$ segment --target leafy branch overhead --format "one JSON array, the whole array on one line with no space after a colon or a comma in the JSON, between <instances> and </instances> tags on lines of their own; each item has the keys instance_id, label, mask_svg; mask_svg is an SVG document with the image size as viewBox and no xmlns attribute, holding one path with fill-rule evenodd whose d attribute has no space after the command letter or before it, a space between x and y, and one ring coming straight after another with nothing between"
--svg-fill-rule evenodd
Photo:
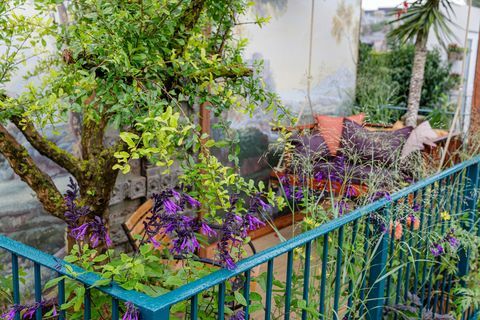
<instances>
[{"instance_id":1,"label":"leafy branch overhead","mask_svg":"<svg viewBox=\"0 0 480 320\"><path fill-rule=\"evenodd\" d=\"M279 105L277 97L266 90L258 74L262 62L245 63L242 54L247 42L233 33L239 16L245 14L249 4L244 0L225 1L203 0L149 0L114 2L103 0L94 1L82 0L73 1L66 9L68 20L58 23L50 18L57 5L53 0L35 0L34 16L25 16L22 7L29 5L27 0L10 0L0 6L0 45L10 48L8 59L1 59L0 68L4 75L0 80L0 91L5 88L12 76L33 52L37 57L35 70L28 75L42 79L27 86L16 96L4 92L0 102L1 133L8 138L0 146L0 153L5 156L15 171L35 192L47 211L58 216L59 208L50 205L48 201L61 197L51 179L25 154L25 150L5 128L8 122L16 126L34 148L69 172L78 181L83 204L90 206L92 214L108 218L108 203L119 171L128 172L130 159L146 158L158 165L167 167L177 160L187 172L198 161L205 161L206 167L211 156L200 157L192 162L192 155L201 150L207 155L210 146L224 147L229 145L228 141L215 141L201 134L196 117L198 107L204 103L217 117L229 109L251 114L258 108L275 113ZM62 150L43 135L44 128L66 121L73 116L79 124L80 152L74 155ZM116 132L115 137L111 139L106 132ZM219 127L227 128L221 117ZM235 168L226 168L227 172L236 173ZM259 25L267 20L259 18ZM28 170L22 167L28 161Z\"/></svg>"}]
</instances>

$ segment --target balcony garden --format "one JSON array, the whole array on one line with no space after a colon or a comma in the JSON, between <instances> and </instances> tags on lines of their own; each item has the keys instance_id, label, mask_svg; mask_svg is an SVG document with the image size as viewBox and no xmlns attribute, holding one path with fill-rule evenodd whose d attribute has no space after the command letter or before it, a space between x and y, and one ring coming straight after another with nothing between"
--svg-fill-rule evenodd
<instances>
[{"instance_id":1,"label":"balcony garden","mask_svg":"<svg viewBox=\"0 0 480 320\"><path fill-rule=\"evenodd\" d=\"M439 52L426 53L427 30L415 23L405 30L410 20L422 18L424 14L438 14L430 25L435 31L443 20L436 1L416 2L397 18L403 23L393 34L398 42L390 53L381 56L363 47L355 103L346 117L311 113L313 123L305 123L285 105L275 93L267 89L261 76L262 62L244 60L246 41L235 33L235 27L245 23L264 25L269 20L260 16L253 22L242 22L250 4L245 1L161 1L155 0L123 1L77 0L65 5L62 1L36 0L30 13L27 0L8 0L0 5L0 153L14 172L28 185L46 212L65 223L65 251L59 258L0 234L0 319L231 319L477 319L480 312L480 216L478 212L480 175L477 137L473 133L467 142L453 137L454 120L445 115L457 111L446 103L447 92L463 81L450 76L449 64L442 64ZM114 216L109 208L117 179L132 171L132 164L138 160L161 169L163 177L178 171L174 186L161 188L127 217L122 226L130 245L118 246L111 236ZM235 112L251 116L267 114L275 140L262 157L270 168L268 179L249 179L240 174L241 147L227 115ZM66 122L72 123L79 142L70 150L63 149L46 137L45 131ZM70 175L68 184L63 191L28 151L27 145ZM32 80L17 96L2 89L27 62L36 66L25 76ZM426 120L418 118L420 104L438 110ZM403 103L408 113L403 120L398 109L384 109L385 105ZM426 69L425 88L422 92L423 73ZM414 39L415 46L405 44Z\"/></svg>"}]
</instances>

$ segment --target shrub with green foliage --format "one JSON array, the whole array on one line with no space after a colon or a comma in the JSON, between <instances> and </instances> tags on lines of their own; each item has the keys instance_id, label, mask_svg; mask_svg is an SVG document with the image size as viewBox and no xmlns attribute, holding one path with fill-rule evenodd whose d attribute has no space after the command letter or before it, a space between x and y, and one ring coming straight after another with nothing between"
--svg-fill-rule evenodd
<instances>
[{"instance_id":1,"label":"shrub with green foliage","mask_svg":"<svg viewBox=\"0 0 480 320\"><path fill-rule=\"evenodd\" d=\"M396 121L401 113L391 110L379 109L383 105L394 105L405 106L407 103L414 51L414 45L398 46L393 46L389 52L377 52L364 43L360 45L356 95L356 111L366 112L371 122L390 123ZM435 49L428 52L425 73L425 79L422 90L421 107L434 109L436 111L445 111L448 107L448 93L458 84L458 78L451 76L451 65L443 61L439 49Z\"/></svg>"}]
</instances>

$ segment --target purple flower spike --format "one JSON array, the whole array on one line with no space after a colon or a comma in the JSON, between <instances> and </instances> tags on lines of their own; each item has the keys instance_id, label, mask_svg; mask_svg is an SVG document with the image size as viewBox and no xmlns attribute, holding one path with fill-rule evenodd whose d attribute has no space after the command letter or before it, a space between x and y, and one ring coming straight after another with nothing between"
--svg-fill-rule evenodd
<instances>
[{"instance_id":1,"label":"purple flower spike","mask_svg":"<svg viewBox=\"0 0 480 320\"><path fill-rule=\"evenodd\" d=\"M166 212L170 214L174 214L181 210L181 208L174 202L170 199L165 199L163 203L163 205L165 209Z\"/></svg>"},{"instance_id":2,"label":"purple flower spike","mask_svg":"<svg viewBox=\"0 0 480 320\"><path fill-rule=\"evenodd\" d=\"M415 204L412 206L412 210L415 212L416 212L420 211L420 207L421 208L419 204Z\"/></svg>"},{"instance_id":3,"label":"purple flower spike","mask_svg":"<svg viewBox=\"0 0 480 320\"><path fill-rule=\"evenodd\" d=\"M126 311L122 318L122 320L139 320L140 318L140 314L139 312L133 303L129 302L124 303L126 307Z\"/></svg>"},{"instance_id":4,"label":"purple flower spike","mask_svg":"<svg viewBox=\"0 0 480 320\"><path fill-rule=\"evenodd\" d=\"M217 235L217 234L206 222L202 222L202 227L201 227L204 234L210 237L213 237Z\"/></svg>"},{"instance_id":5,"label":"purple flower spike","mask_svg":"<svg viewBox=\"0 0 480 320\"><path fill-rule=\"evenodd\" d=\"M261 227L265 226L265 223L253 215L248 213L248 214L245 215L245 223L246 227L249 231L253 231L256 230Z\"/></svg>"},{"instance_id":6,"label":"purple flower spike","mask_svg":"<svg viewBox=\"0 0 480 320\"><path fill-rule=\"evenodd\" d=\"M20 314L20 312L27 308L26 306L20 305L14 305L9 308L7 312L1 315L0 316L1 319L10 320L14 320L17 313Z\"/></svg>"},{"instance_id":7,"label":"purple flower spike","mask_svg":"<svg viewBox=\"0 0 480 320\"><path fill-rule=\"evenodd\" d=\"M438 257L444 253L444 249L442 245L434 243L430 249L430 251L434 257Z\"/></svg>"},{"instance_id":8,"label":"purple flower spike","mask_svg":"<svg viewBox=\"0 0 480 320\"><path fill-rule=\"evenodd\" d=\"M187 194L184 194L184 197L186 201L190 204L190 206L198 208L202 205L201 204L199 201Z\"/></svg>"}]
</instances>

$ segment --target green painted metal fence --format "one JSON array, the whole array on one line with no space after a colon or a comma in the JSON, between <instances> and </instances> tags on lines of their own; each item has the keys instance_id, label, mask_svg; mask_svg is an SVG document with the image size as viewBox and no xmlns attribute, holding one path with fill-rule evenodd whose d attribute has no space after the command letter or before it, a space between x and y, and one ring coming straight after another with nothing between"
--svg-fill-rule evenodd
<instances>
[{"instance_id":1,"label":"green painted metal fence","mask_svg":"<svg viewBox=\"0 0 480 320\"><path fill-rule=\"evenodd\" d=\"M203 318L214 319L228 319L235 305L231 297L239 294L243 296L245 319L380 319L384 318L399 319L407 313L419 319L428 315L445 313L452 307L452 303L457 297L453 290L469 272L469 258L475 248L459 248L459 258L446 269L428 252L441 241L432 236L447 233L452 226L460 222L465 233L480 235L478 206L479 168L479 156L408 187L386 198L381 199L243 260L232 270L223 269L155 298L137 292L124 290L115 284L98 288L90 287L99 279L98 275L86 272L52 256L0 235L0 247L10 252L13 277L13 300L16 305L21 303L19 279L19 258L34 262L34 297L37 302L42 301L41 268L47 268L61 275L67 275L85 287L84 319L91 319L90 290L99 290L111 297L111 319L119 319L119 302L131 302L140 309L143 319ZM404 212L406 207L416 209L416 218L398 219L398 212ZM59 304L66 300L64 282L60 281L56 292ZM462 319L477 319L479 311L471 308L462 314ZM203 303L207 298L216 303L207 306ZM260 276L254 271L260 267L265 272ZM42 319L41 310L37 310L36 319ZM66 319L63 311L58 319ZM234 288L233 282L241 285Z\"/></svg>"}]
</instances>

